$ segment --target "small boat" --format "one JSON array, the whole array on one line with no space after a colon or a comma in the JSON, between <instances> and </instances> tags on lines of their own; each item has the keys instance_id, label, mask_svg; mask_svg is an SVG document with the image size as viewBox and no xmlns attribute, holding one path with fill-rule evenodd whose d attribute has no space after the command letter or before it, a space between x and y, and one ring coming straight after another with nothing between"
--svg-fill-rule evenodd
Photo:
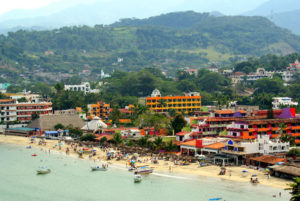
<instances>
[{"instance_id":1,"label":"small boat","mask_svg":"<svg viewBox=\"0 0 300 201\"><path fill-rule=\"evenodd\" d=\"M38 155L36 154L31 155L35 157Z\"/></svg>"},{"instance_id":2,"label":"small boat","mask_svg":"<svg viewBox=\"0 0 300 201\"><path fill-rule=\"evenodd\" d=\"M134 167L130 167L129 166L128 171L132 171L137 169Z\"/></svg>"},{"instance_id":3,"label":"small boat","mask_svg":"<svg viewBox=\"0 0 300 201\"><path fill-rule=\"evenodd\" d=\"M41 167L38 171L37 169L37 174L47 174L51 172L51 170L49 168L45 167Z\"/></svg>"},{"instance_id":4,"label":"small boat","mask_svg":"<svg viewBox=\"0 0 300 201\"><path fill-rule=\"evenodd\" d=\"M148 174L153 172L153 169L146 166L142 166L144 167L140 167L134 172L137 174Z\"/></svg>"},{"instance_id":5,"label":"small boat","mask_svg":"<svg viewBox=\"0 0 300 201\"><path fill-rule=\"evenodd\" d=\"M138 174L135 174L134 177L134 183L138 183L142 181L142 176Z\"/></svg>"},{"instance_id":6,"label":"small boat","mask_svg":"<svg viewBox=\"0 0 300 201\"><path fill-rule=\"evenodd\" d=\"M106 167L94 166L90 168L92 169L90 170L95 171L105 171L108 169Z\"/></svg>"},{"instance_id":7,"label":"small boat","mask_svg":"<svg viewBox=\"0 0 300 201\"><path fill-rule=\"evenodd\" d=\"M31 149L33 147L30 146L26 146L26 149Z\"/></svg>"},{"instance_id":8,"label":"small boat","mask_svg":"<svg viewBox=\"0 0 300 201\"><path fill-rule=\"evenodd\" d=\"M209 201L214 201L221 200L223 198L210 198Z\"/></svg>"}]
</instances>

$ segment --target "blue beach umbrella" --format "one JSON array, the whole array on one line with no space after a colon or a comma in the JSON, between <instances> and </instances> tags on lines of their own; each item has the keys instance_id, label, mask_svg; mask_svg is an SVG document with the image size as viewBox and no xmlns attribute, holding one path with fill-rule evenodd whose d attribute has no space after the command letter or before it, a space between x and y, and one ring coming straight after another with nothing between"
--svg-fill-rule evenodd
<instances>
[{"instance_id":1,"label":"blue beach umbrella","mask_svg":"<svg viewBox=\"0 0 300 201\"><path fill-rule=\"evenodd\" d=\"M257 175L255 174L253 175L251 176L253 177L257 177Z\"/></svg>"},{"instance_id":2,"label":"blue beach umbrella","mask_svg":"<svg viewBox=\"0 0 300 201\"><path fill-rule=\"evenodd\" d=\"M246 170L241 171L244 173L249 172Z\"/></svg>"}]
</instances>

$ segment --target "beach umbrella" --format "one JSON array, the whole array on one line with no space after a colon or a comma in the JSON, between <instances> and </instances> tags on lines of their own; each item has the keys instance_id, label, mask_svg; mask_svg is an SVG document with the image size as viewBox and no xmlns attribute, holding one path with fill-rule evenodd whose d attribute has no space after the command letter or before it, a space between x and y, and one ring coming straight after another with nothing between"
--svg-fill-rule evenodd
<instances>
[{"instance_id":1,"label":"beach umbrella","mask_svg":"<svg viewBox=\"0 0 300 201\"><path fill-rule=\"evenodd\" d=\"M244 173L245 173L249 172L246 170L241 171Z\"/></svg>"},{"instance_id":2,"label":"beach umbrella","mask_svg":"<svg viewBox=\"0 0 300 201\"><path fill-rule=\"evenodd\" d=\"M257 175L255 174L250 177L257 177Z\"/></svg>"},{"instance_id":3,"label":"beach umbrella","mask_svg":"<svg viewBox=\"0 0 300 201\"><path fill-rule=\"evenodd\" d=\"M110 156L112 154L108 153L107 152L107 156Z\"/></svg>"},{"instance_id":4,"label":"beach umbrella","mask_svg":"<svg viewBox=\"0 0 300 201\"><path fill-rule=\"evenodd\" d=\"M92 150L95 152L98 150L94 149Z\"/></svg>"},{"instance_id":5,"label":"beach umbrella","mask_svg":"<svg viewBox=\"0 0 300 201\"><path fill-rule=\"evenodd\" d=\"M269 169L267 168L264 170L267 172L269 172Z\"/></svg>"}]
</instances>

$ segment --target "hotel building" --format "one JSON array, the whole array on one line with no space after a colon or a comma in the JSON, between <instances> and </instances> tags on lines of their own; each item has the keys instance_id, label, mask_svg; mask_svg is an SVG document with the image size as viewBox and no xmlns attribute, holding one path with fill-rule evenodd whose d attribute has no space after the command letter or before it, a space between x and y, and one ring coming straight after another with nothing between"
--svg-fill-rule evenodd
<instances>
[{"instance_id":1,"label":"hotel building","mask_svg":"<svg viewBox=\"0 0 300 201\"><path fill-rule=\"evenodd\" d=\"M194 92L188 93L183 96L169 96L161 97L160 93L156 88L152 93L151 97L147 97L146 100L146 106L147 106L152 110L156 112L167 112L172 109L176 110L176 112L182 112L186 114L195 112L201 110L201 98L200 93L196 92Z\"/></svg>"}]
</instances>

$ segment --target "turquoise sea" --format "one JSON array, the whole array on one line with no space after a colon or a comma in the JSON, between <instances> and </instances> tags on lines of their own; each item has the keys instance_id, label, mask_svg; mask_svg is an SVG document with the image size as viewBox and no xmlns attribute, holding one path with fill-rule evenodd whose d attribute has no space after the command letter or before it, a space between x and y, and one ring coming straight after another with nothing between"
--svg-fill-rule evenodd
<instances>
[{"instance_id":1,"label":"turquoise sea","mask_svg":"<svg viewBox=\"0 0 300 201\"><path fill-rule=\"evenodd\" d=\"M219 179L204 177L187 175L171 174L160 172L156 172L148 176L143 177L143 181L137 185L133 181L133 173L128 171L124 168L116 166L110 166L109 170L105 172L90 172L90 166L94 163L84 160L80 160L57 153L53 153L49 154L37 149L25 149L25 147L0 144L0 201L206 201L210 198L221 198L227 201L289 201L289 194L283 190L259 185L255 186L249 183L238 183ZM46 165L53 171L47 175L36 175L36 171L39 166L44 166ZM282 192L282 198L278 197L278 192ZM37 157L30 156L36 152ZM271 196L277 194L276 199Z\"/></svg>"}]
</instances>

